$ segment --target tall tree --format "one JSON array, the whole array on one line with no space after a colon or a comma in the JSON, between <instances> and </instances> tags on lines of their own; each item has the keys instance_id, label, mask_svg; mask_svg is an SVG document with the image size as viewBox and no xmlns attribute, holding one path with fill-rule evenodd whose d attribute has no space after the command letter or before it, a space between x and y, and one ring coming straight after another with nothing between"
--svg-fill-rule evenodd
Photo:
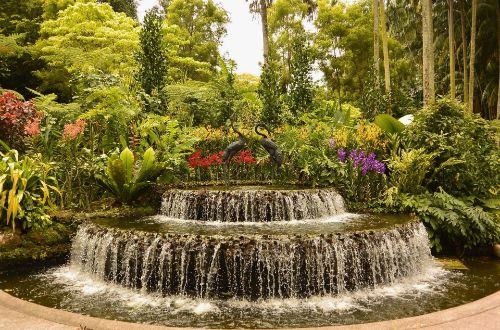
<instances>
[{"instance_id":1,"label":"tall tree","mask_svg":"<svg viewBox=\"0 0 500 330\"><path fill-rule=\"evenodd\" d=\"M222 43L222 38L226 33L226 29L225 25L229 22L229 17L226 11L222 7L211 0L173 0L168 2L168 6L165 10L166 16L166 20L168 27L166 31L167 43L173 54L171 58L173 70L171 74L174 80L180 81L193 80L209 81L216 74L219 56L219 47Z\"/></svg>"},{"instance_id":2,"label":"tall tree","mask_svg":"<svg viewBox=\"0 0 500 330\"><path fill-rule=\"evenodd\" d=\"M168 59L166 49L163 38L162 29L162 24L163 18L160 14L158 7L154 7L147 11L145 15L142 29L139 36L141 49L136 56L139 68L135 78L147 96L145 100L146 110L154 112L162 112L166 106L166 100L164 96L163 88L165 87L168 70ZM150 99L153 95L160 103L160 108L154 105L158 103Z\"/></svg>"},{"instance_id":3,"label":"tall tree","mask_svg":"<svg viewBox=\"0 0 500 330\"><path fill-rule=\"evenodd\" d=\"M269 41L270 43L269 34L268 11L274 0L245 0L249 3L249 7L251 12L259 15L261 19L261 24L263 44L263 52L264 62L268 57L270 53Z\"/></svg>"},{"instance_id":4,"label":"tall tree","mask_svg":"<svg viewBox=\"0 0 500 330\"><path fill-rule=\"evenodd\" d=\"M276 125L282 122L283 98L283 92L281 86L281 80L279 67L275 61L271 58L267 58L269 59L263 63L259 86L257 92L262 104L261 120L272 125Z\"/></svg>"},{"instance_id":5,"label":"tall tree","mask_svg":"<svg viewBox=\"0 0 500 330\"><path fill-rule=\"evenodd\" d=\"M423 58L423 94L424 108L430 105L435 101L434 62L433 28L433 17L432 0L422 0L422 30L423 52L422 56Z\"/></svg>"},{"instance_id":6,"label":"tall tree","mask_svg":"<svg viewBox=\"0 0 500 330\"><path fill-rule=\"evenodd\" d=\"M379 0L373 0L373 18L374 16L373 25L373 52L374 50L373 59L373 63L375 71L376 77L376 83L378 83L379 79L380 72L379 61L380 48L379 43L380 37L379 39L380 34L379 23Z\"/></svg>"},{"instance_id":7,"label":"tall tree","mask_svg":"<svg viewBox=\"0 0 500 330\"><path fill-rule=\"evenodd\" d=\"M259 15L261 19L261 23L263 44L263 55L265 61L270 54L270 45L271 41L270 37L269 16L269 10L275 1L273 0L246 0L249 4L250 11ZM301 0L300 3L308 7L309 14L312 14L316 6L316 0ZM291 4L292 6L295 4Z\"/></svg>"},{"instance_id":8,"label":"tall tree","mask_svg":"<svg viewBox=\"0 0 500 330\"><path fill-rule=\"evenodd\" d=\"M476 45L477 23L477 0L472 0L472 17L471 34L469 64L469 101L467 107L469 112L473 112L474 100L475 75L475 59Z\"/></svg>"},{"instance_id":9,"label":"tall tree","mask_svg":"<svg viewBox=\"0 0 500 330\"><path fill-rule=\"evenodd\" d=\"M313 61L312 54L308 41L308 37L306 33L300 33L295 36L292 45L292 54L290 62L290 68L289 101L289 108L294 118L302 114L310 111L312 106L314 94L314 86L312 76L312 65Z\"/></svg>"},{"instance_id":10,"label":"tall tree","mask_svg":"<svg viewBox=\"0 0 500 330\"><path fill-rule=\"evenodd\" d=\"M134 63L132 54L138 45L138 38L136 22L122 13L117 13L107 4L99 4L92 2L79 2L60 12L56 19L43 22L41 26L41 37L34 46L53 69L62 67L72 74L77 75L97 73L128 75L132 73Z\"/></svg>"},{"instance_id":11,"label":"tall tree","mask_svg":"<svg viewBox=\"0 0 500 330\"><path fill-rule=\"evenodd\" d=\"M463 66L463 101L466 106L465 108L466 110L469 103L469 83L467 57L467 46L468 44L466 36L466 19L465 17L466 13L465 4L465 0L460 0L460 4L461 28L462 56Z\"/></svg>"},{"instance_id":12,"label":"tall tree","mask_svg":"<svg viewBox=\"0 0 500 330\"><path fill-rule=\"evenodd\" d=\"M497 100L497 104L496 119L500 119L500 2L497 2L496 12L497 16L497 34L498 52L497 56L498 74L498 83Z\"/></svg>"},{"instance_id":13,"label":"tall tree","mask_svg":"<svg viewBox=\"0 0 500 330\"><path fill-rule=\"evenodd\" d=\"M124 13L131 18L137 20L137 1L135 0L98 0L98 2L105 3L109 3L112 7L114 11L118 12L122 12Z\"/></svg>"},{"instance_id":14,"label":"tall tree","mask_svg":"<svg viewBox=\"0 0 500 330\"><path fill-rule=\"evenodd\" d=\"M456 96L455 72L455 38L454 25L455 27L454 18L454 0L448 0L448 34L449 56L449 64L450 86L450 95L453 100Z\"/></svg>"},{"instance_id":15,"label":"tall tree","mask_svg":"<svg viewBox=\"0 0 500 330\"><path fill-rule=\"evenodd\" d=\"M382 38L383 47L384 65L384 74L385 94L387 102L387 112L391 114L391 89L390 64L388 44L388 39L386 21L384 0L380 0L379 4L380 16L380 30Z\"/></svg>"}]
</instances>

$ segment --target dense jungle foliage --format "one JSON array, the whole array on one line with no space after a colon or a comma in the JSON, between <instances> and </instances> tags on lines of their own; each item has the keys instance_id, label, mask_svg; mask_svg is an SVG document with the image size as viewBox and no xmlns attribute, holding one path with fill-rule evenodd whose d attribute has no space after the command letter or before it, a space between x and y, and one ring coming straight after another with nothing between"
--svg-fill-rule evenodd
<instances>
[{"instance_id":1,"label":"dense jungle foliage","mask_svg":"<svg viewBox=\"0 0 500 330\"><path fill-rule=\"evenodd\" d=\"M429 18L424 2L362 0L347 4L340 1L314 0L241 1L241 10L249 10L262 19L264 50L261 77L236 73L237 63L219 51L230 18L223 6L211 0L169 0L148 11L140 23L134 0L8 0L0 2L0 225L25 232L51 224L50 211L56 208L86 209L110 196L117 204L141 204L141 194L153 185L223 183L222 153L226 146L239 138L230 125L234 123L248 140L245 148L231 160L228 176L236 182L292 184L339 189L351 209L375 212L415 212L425 223L436 251L446 247L461 249L490 245L500 240L499 199L500 184L499 115L500 6L496 0L433 1ZM279 170L271 161L253 127L261 121L269 125L268 135L281 149L285 160ZM425 20L430 19L432 29L422 27Z\"/></svg>"}]
</instances>

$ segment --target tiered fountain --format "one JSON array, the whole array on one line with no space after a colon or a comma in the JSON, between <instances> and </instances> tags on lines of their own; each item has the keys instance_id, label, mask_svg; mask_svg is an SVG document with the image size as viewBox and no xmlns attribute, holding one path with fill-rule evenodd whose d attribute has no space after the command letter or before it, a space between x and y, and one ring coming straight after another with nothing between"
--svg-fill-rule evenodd
<instances>
[{"instance_id":1,"label":"tiered fountain","mask_svg":"<svg viewBox=\"0 0 500 330\"><path fill-rule=\"evenodd\" d=\"M215 299L240 298L250 300L276 298L296 298L333 295L385 285L422 272L430 263L431 257L426 231L422 224L409 216L378 216L347 213L341 196L335 190L303 189L272 189L260 187L235 187L185 190L170 190L164 193L160 215L125 222L106 220L81 225L74 240L71 257L71 266L100 280L165 296L176 295Z\"/></svg>"}]
</instances>

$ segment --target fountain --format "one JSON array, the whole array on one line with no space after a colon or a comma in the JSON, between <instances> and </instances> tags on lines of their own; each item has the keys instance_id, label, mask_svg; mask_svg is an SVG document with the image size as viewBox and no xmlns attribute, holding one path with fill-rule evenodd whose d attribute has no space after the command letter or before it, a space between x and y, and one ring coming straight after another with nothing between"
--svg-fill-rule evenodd
<instances>
[{"instance_id":1,"label":"fountain","mask_svg":"<svg viewBox=\"0 0 500 330\"><path fill-rule=\"evenodd\" d=\"M165 296L176 295L214 299L243 298L249 300L299 298L318 296L334 296L348 292L379 287L422 272L432 262L426 231L420 222L409 216L389 216L359 215L346 212L342 197L333 189L273 189L258 187L232 187L234 188L176 189L163 193L160 215L133 221L102 220L81 225L74 239L71 255L71 266L102 281Z\"/></svg>"},{"instance_id":2,"label":"fountain","mask_svg":"<svg viewBox=\"0 0 500 330\"><path fill-rule=\"evenodd\" d=\"M192 189L172 189L165 192L157 215L137 218L105 218L88 220L80 225L74 238L69 264L26 271L11 271L0 273L0 288L17 297L50 307L109 319L170 326L212 328L282 328L323 326L388 320L419 315L463 304L499 290L500 263L471 262L461 270L444 270L431 257L426 230L417 218L407 215L385 215L355 214L347 212L342 198L334 189L304 189L297 187L280 187L238 186L234 187L207 187Z\"/></svg>"}]
</instances>

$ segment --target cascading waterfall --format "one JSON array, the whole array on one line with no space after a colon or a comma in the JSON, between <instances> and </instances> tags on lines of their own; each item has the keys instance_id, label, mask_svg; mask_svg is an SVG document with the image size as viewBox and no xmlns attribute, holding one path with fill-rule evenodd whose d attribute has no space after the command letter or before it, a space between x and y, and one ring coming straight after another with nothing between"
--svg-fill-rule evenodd
<instances>
[{"instance_id":1,"label":"cascading waterfall","mask_svg":"<svg viewBox=\"0 0 500 330\"><path fill-rule=\"evenodd\" d=\"M228 237L222 238L187 235L157 234L140 232L134 233L103 228L90 224L81 226L74 240L72 254L72 264L102 280L152 292L159 292L165 295L177 294L201 297L222 297L271 298L306 297L314 295L329 295L392 283L400 278L421 272L430 258L425 229L420 223L413 222L387 231L340 235L334 234L317 237Z\"/></svg>"},{"instance_id":2,"label":"cascading waterfall","mask_svg":"<svg viewBox=\"0 0 500 330\"><path fill-rule=\"evenodd\" d=\"M379 229L300 234L294 233L266 234L259 232L243 233L227 222L242 222L283 221L305 219L307 224L320 220L312 219L345 213L343 199L334 190L280 190L234 190L226 191L194 190L188 191L174 190L165 193L161 212L168 220L166 232L111 228L91 223L81 225L73 241L71 266L98 279L134 289L166 295L182 295L204 298L221 298L240 297L252 300L262 298L295 298L332 295L394 283L400 279L421 273L432 262L427 235L424 226L414 219ZM171 217L186 219L190 225L196 220L197 226L216 226L217 233L202 234L196 229L181 232L168 224L177 221ZM303 222L295 226L304 226Z\"/></svg>"},{"instance_id":3,"label":"cascading waterfall","mask_svg":"<svg viewBox=\"0 0 500 330\"><path fill-rule=\"evenodd\" d=\"M161 214L174 218L209 221L232 222L259 222L313 219L335 215L345 212L343 198L334 190L257 190L253 189L247 190L182 190L170 190L164 193L161 209Z\"/></svg>"}]
</instances>

